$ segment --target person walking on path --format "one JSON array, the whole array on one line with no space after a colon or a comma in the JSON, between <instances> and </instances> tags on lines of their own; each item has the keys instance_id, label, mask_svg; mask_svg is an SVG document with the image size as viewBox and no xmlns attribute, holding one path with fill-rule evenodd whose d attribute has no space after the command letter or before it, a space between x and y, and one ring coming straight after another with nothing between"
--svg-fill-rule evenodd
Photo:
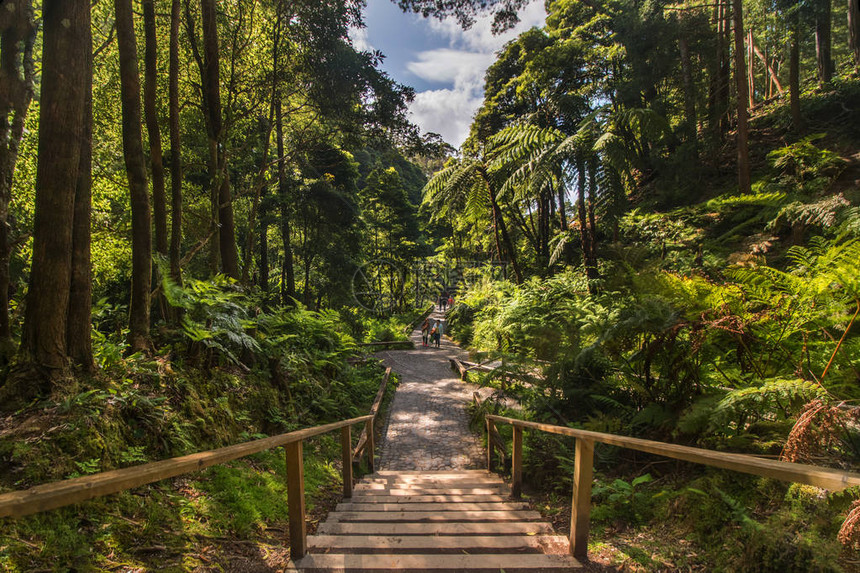
<instances>
[{"instance_id":1,"label":"person walking on path","mask_svg":"<svg viewBox=\"0 0 860 573\"><path fill-rule=\"evenodd\" d=\"M422 339L422 347L428 347L428 339L430 327L429 317L424 319L424 321L421 327Z\"/></svg>"},{"instance_id":2,"label":"person walking on path","mask_svg":"<svg viewBox=\"0 0 860 573\"><path fill-rule=\"evenodd\" d=\"M438 331L438 326L434 325L431 330L430 333L431 341L430 339L431 344L436 345L438 348L438 344L436 344L437 337L439 336Z\"/></svg>"}]
</instances>

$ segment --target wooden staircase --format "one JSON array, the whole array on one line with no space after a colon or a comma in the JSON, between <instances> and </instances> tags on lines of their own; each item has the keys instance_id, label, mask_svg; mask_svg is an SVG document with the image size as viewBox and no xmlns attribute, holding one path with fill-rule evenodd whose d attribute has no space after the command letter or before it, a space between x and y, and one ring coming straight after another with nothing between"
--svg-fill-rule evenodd
<instances>
[{"instance_id":1,"label":"wooden staircase","mask_svg":"<svg viewBox=\"0 0 860 573\"><path fill-rule=\"evenodd\" d=\"M568 538L554 534L550 525L525 503L511 500L509 487L498 477L483 470L431 472L381 471L367 476L354 487L352 498L339 505L318 528L316 535L308 537L308 554L291 564L290 570L313 572L354 571L358 572L425 571L437 572L460 571L498 573L568 571L581 566L570 554Z\"/></svg>"}]
</instances>

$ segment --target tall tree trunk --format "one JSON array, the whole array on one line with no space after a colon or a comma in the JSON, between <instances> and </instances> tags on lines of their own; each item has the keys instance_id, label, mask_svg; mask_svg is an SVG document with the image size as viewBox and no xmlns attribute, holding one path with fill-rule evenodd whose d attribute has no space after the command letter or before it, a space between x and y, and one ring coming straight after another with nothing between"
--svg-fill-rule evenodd
<instances>
[{"instance_id":1,"label":"tall tree trunk","mask_svg":"<svg viewBox=\"0 0 860 573\"><path fill-rule=\"evenodd\" d=\"M271 97L268 121L266 127L263 131L264 141L263 153L254 188L254 198L249 216L246 246L246 262L242 271L243 282L248 282L254 258L255 224L263 190L266 185L265 177L269 164L269 153L272 130L275 121L275 117L279 71L278 63L281 22L280 11L277 12L273 35L272 60L272 76Z\"/></svg>"},{"instance_id":2,"label":"tall tree trunk","mask_svg":"<svg viewBox=\"0 0 860 573\"><path fill-rule=\"evenodd\" d=\"M178 284L182 284L181 270L180 266L182 231L182 184L183 180L182 167L179 92L179 33L181 17L180 0L172 0L171 7L169 58L169 128L171 151L171 219L170 262L171 278Z\"/></svg>"},{"instance_id":3,"label":"tall tree trunk","mask_svg":"<svg viewBox=\"0 0 860 573\"><path fill-rule=\"evenodd\" d=\"M832 39L831 29L832 7L831 0L817 0L815 8L815 30L816 52L818 79L820 84L828 84L832 79L834 68L831 51Z\"/></svg>"},{"instance_id":4,"label":"tall tree trunk","mask_svg":"<svg viewBox=\"0 0 860 573\"><path fill-rule=\"evenodd\" d=\"M748 91L748 102L749 108L753 108L755 105L755 87L754 48L753 50L754 42L753 32L751 28L747 33L746 51L746 55Z\"/></svg>"},{"instance_id":5,"label":"tall tree trunk","mask_svg":"<svg viewBox=\"0 0 860 573\"><path fill-rule=\"evenodd\" d=\"M9 0L10 9L0 11L0 361L5 364L14 352L9 314L10 264L11 247L9 237L9 224L8 219L14 173L26 118L34 93L34 76L33 49L36 37L36 30L32 0Z\"/></svg>"},{"instance_id":6,"label":"tall tree trunk","mask_svg":"<svg viewBox=\"0 0 860 573\"><path fill-rule=\"evenodd\" d=\"M568 225L565 202L565 188L563 184L559 181L558 188L558 210L559 214L560 230L563 232L567 231Z\"/></svg>"},{"instance_id":7,"label":"tall tree trunk","mask_svg":"<svg viewBox=\"0 0 860 573\"><path fill-rule=\"evenodd\" d=\"M86 40L90 48L87 52L84 120L83 135L81 140L79 168L75 193L73 223L70 295L66 334L68 353L72 363L85 372L93 372L95 368L92 346L92 286L91 239L92 157L92 137L93 133L92 118L93 111L92 86L92 45L91 28L86 31Z\"/></svg>"},{"instance_id":8,"label":"tall tree trunk","mask_svg":"<svg viewBox=\"0 0 860 573\"><path fill-rule=\"evenodd\" d=\"M744 40L743 23L742 0L733 0L734 43L735 49L735 74L737 94L737 152L739 189L741 193L751 193L751 179L749 153L748 110L747 111L748 99L746 73L747 68L744 55Z\"/></svg>"},{"instance_id":9,"label":"tall tree trunk","mask_svg":"<svg viewBox=\"0 0 860 573\"><path fill-rule=\"evenodd\" d=\"M789 78L790 106L792 119L795 131L801 131L803 127L800 109L800 97L799 99L800 83L799 77L800 73L800 27L799 4L794 9L793 13L790 17L791 34L790 43L790 59Z\"/></svg>"},{"instance_id":10,"label":"tall tree trunk","mask_svg":"<svg viewBox=\"0 0 860 573\"><path fill-rule=\"evenodd\" d=\"M775 86L780 95L782 95L784 90L779 80L778 75L768 60L767 55L762 53L760 49L753 43L752 46L754 53L765 66L770 76L772 85ZM772 93L772 89L769 85L768 92L768 97L771 97Z\"/></svg>"},{"instance_id":11,"label":"tall tree trunk","mask_svg":"<svg viewBox=\"0 0 860 573\"><path fill-rule=\"evenodd\" d=\"M517 258L517 253L509 235L503 214L496 198L495 193L490 183L488 174L485 168L481 168L480 172L486 188L491 205L494 222L494 226L497 228L514 272L516 283L520 285L523 281L523 276L520 269Z\"/></svg>"},{"instance_id":12,"label":"tall tree trunk","mask_svg":"<svg viewBox=\"0 0 860 573\"><path fill-rule=\"evenodd\" d=\"M289 187L286 174L286 163L284 143L282 105L279 97L276 101L276 130L278 161L278 187L280 206L280 223L284 255L282 263L282 302L289 305L296 296L295 276L293 254L291 244L291 215L289 201Z\"/></svg>"},{"instance_id":13,"label":"tall tree trunk","mask_svg":"<svg viewBox=\"0 0 860 573\"><path fill-rule=\"evenodd\" d=\"M208 115L210 158L215 170L211 178L216 220L219 225L217 245L219 249L222 269L226 275L237 280L241 279L236 241L229 173L226 165L225 136L223 129L220 89L220 59L215 0L201 0L202 26L205 64L202 85L205 93L204 104Z\"/></svg>"},{"instance_id":14,"label":"tall tree trunk","mask_svg":"<svg viewBox=\"0 0 860 573\"><path fill-rule=\"evenodd\" d=\"M268 233L268 214L263 210L260 217L260 243L259 247L260 251L259 258L259 286L263 293L267 293L269 289L269 284ZM268 184L263 188L263 201L267 200L268 192Z\"/></svg>"},{"instance_id":15,"label":"tall tree trunk","mask_svg":"<svg viewBox=\"0 0 860 573\"><path fill-rule=\"evenodd\" d=\"M24 368L35 367L38 375L37 382L25 377L11 379L3 388L3 398L26 398L48 389L67 375L69 364L66 341L66 329L70 291L75 190L77 186L81 144L84 133L88 55L90 51L90 0L45 0L42 7L43 21L43 40L38 152L36 186L33 256L19 359Z\"/></svg>"},{"instance_id":16,"label":"tall tree trunk","mask_svg":"<svg viewBox=\"0 0 860 573\"><path fill-rule=\"evenodd\" d=\"M598 278L596 262L593 258L592 239L589 229L589 225L586 207L586 173L585 162L581 159L577 161L578 184L578 194L577 201L581 240L581 245L583 260L583 264L585 268L588 281L588 291L593 295L596 291L596 286L593 282Z\"/></svg>"},{"instance_id":17,"label":"tall tree trunk","mask_svg":"<svg viewBox=\"0 0 860 573\"><path fill-rule=\"evenodd\" d=\"M167 257L168 247L166 199L161 137L156 106L157 82L158 71L157 66L157 33L154 0L142 0L144 27L145 50L144 57L145 72L144 95L144 110L149 142L152 177L153 214L155 234L155 249L157 253Z\"/></svg>"},{"instance_id":18,"label":"tall tree trunk","mask_svg":"<svg viewBox=\"0 0 860 573\"><path fill-rule=\"evenodd\" d=\"M855 69L860 69L860 0L848 0L847 18L849 38L849 47L853 58Z\"/></svg>"},{"instance_id":19,"label":"tall tree trunk","mask_svg":"<svg viewBox=\"0 0 860 573\"><path fill-rule=\"evenodd\" d=\"M151 214L147 184L146 164L142 142L140 88L136 41L131 0L115 0L117 39L120 63L120 78L122 113L122 133L124 157L130 191L132 224L132 272L131 299L129 313L129 343L132 352L146 350L149 346L149 333L152 260Z\"/></svg>"},{"instance_id":20,"label":"tall tree trunk","mask_svg":"<svg viewBox=\"0 0 860 573\"><path fill-rule=\"evenodd\" d=\"M588 191L588 215L590 242L590 249L591 257L596 267L597 236L595 210L595 203L597 196L596 169L596 165L594 159L588 163L589 182Z\"/></svg>"},{"instance_id":21,"label":"tall tree trunk","mask_svg":"<svg viewBox=\"0 0 860 573\"><path fill-rule=\"evenodd\" d=\"M727 38L728 30L728 0L718 0L714 15L716 27L716 43L717 51L715 59L715 69L710 84L708 111L709 129L714 142L721 142L727 127L727 113L729 105L730 63Z\"/></svg>"},{"instance_id":22,"label":"tall tree trunk","mask_svg":"<svg viewBox=\"0 0 860 573\"><path fill-rule=\"evenodd\" d=\"M679 39L679 47L684 94L685 120L685 130L687 142L693 145L694 150L698 156L697 149L697 124L696 97L692 66L686 27L682 20L682 27Z\"/></svg>"}]
</instances>

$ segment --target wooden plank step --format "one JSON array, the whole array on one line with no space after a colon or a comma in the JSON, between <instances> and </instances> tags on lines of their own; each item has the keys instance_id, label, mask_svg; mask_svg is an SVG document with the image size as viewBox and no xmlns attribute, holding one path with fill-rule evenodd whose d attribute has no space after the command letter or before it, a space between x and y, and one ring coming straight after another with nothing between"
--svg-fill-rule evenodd
<instances>
[{"instance_id":1,"label":"wooden plank step","mask_svg":"<svg viewBox=\"0 0 860 573\"><path fill-rule=\"evenodd\" d=\"M526 521L542 519L537 511L515 511L450 511L444 512L426 511L364 512L331 512L326 522L438 522L442 521L453 522L479 522Z\"/></svg>"},{"instance_id":2,"label":"wooden plank step","mask_svg":"<svg viewBox=\"0 0 860 573\"><path fill-rule=\"evenodd\" d=\"M472 470L427 471L421 470L380 470L368 475L375 477L378 476L448 476L473 475L496 475L491 473L484 469L476 469Z\"/></svg>"},{"instance_id":3,"label":"wooden plank step","mask_svg":"<svg viewBox=\"0 0 860 573\"><path fill-rule=\"evenodd\" d=\"M354 491L369 495L480 495L497 495L502 492L509 493L509 487L505 485L490 487L460 488L421 488L417 487L401 488L388 488L379 484L366 485L358 484L354 487Z\"/></svg>"},{"instance_id":4,"label":"wooden plank step","mask_svg":"<svg viewBox=\"0 0 860 573\"><path fill-rule=\"evenodd\" d=\"M380 553L460 553L464 552L479 553L526 553L569 554L569 543L567 537L555 535L462 536L360 536L317 535L308 537L308 546L311 552Z\"/></svg>"},{"instance_id":5,"label":"wooden plank step","mask_svg":"<svg viewBox=\"0 0 860 573\"><path fill-rule=\"evenodd\" d=\"M565 571L582 566L572 556L558 555L516 555L407 555L323 554L310 554L288 565L287 571L328 572L360 571L366 573L384 573L392 571L408 571L430 573L439 573L453 571L470 571L474 573L499 573L502 569L507 573L534 573L540 571Z\"/></svg>"},{"instance_id":6,"label":"wooden plank step","mask_svg":"<svg viewBox=\"0 0 860 573\"><path fill-rule=\"evenodd\" d=\"M454 487L458 488L479 487L491 487L505 485L505 482L499 479L473 480L413 480L415 481L405 480L363 479L356 485L380 485L390 487L404 488L411 487L438 488L443 488Z\"/></svg>"},{"instance_id":7,"label":"wooden plank step","mask_svg":"<svg viewBox=\"0 0 860 573\"><path fill-rule=\"evenodd\" d=\"M400 536L425 535L443 536L456 535L462 536L475 535L516 535L553 534L552 528L547 522L530 522L470 523L457 522L417 523L375 523L327 522L320 524L317 530L317 534L370 536L375 535L396 535Z\"/></svg>"},{"instance_id":8,"label":"wooden plank step","mask_svg":"<svg viewBox=\"0 0 860 573\"><path fill-rule=\"evenodd\" d=\"M503 478L497 475L484 473L486 474L464 474L460 475L448 474L402 475L383 475L373 474L365 476L365 479L372 480L399 481L443 481L447 482L454 481L483 481L488 480L499 481Z\"/></svg>"},{"instance_id":9,"label":"wooden plank step","mask_svg":"<svg viewBox=\"0 0 860 573\"><path fill-rule=\"evenodd\" d=\"M529 504L525 502L517 502L506 501L502 502L451 503L389 503L383 504L347 502L338 504L335 510L341 512L366 512L370 511L385 512L395 512L400 511L407 512L414 511L433 512L468 511L512 511L529 509Z\"/></svg>"},{"instance_id":10,"label":"wooden plank step","mask_svg":"<svg viewBox=\"0 0 860 573\"><path fill-rule=\"evenodd\" d=\"M509 497L505 495L500 495L496 494L492 495L487 494L483 495L363 495L355 494L350 498L345 498L345 500L353 503L372 504L401 503L428 503L432 502L447 503L503 502L509 501Z\"/></svg>"}]
</instances>

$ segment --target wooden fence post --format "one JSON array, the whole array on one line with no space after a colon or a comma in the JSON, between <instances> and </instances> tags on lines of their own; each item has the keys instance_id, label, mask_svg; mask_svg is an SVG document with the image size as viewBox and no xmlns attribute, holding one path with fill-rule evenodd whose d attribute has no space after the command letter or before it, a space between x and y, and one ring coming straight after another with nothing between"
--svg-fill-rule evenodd
<instances>
[{"instance_id":1,"label":"wooden fence post","mask_svg":"<svg viewBox=\"0 0 860 573\"><path fill-rule=\"evenodd\" d=\"M517 426L513 426L512 459L512 496L517 499L521 497L522 477L522 436L523 432L522 427Z\"/></svg>"},{"instance_id":2,"label":"wooden fence post","mask_svg":"<svg viewBox=\"0 0 860 573\"><path fill-rule=\"evenodd\" d=\"M344 498L351 498L353 487L352 447L351 446L351 426L346 426L341 429L341 436L343 475L343 492Z\"/></svg>"},{"instance_id":3,"label":"wooden fence post","mask_svg":"<svg viewBox=\"0 0 860 573\"><path fill-rule=\"evenodd\" d=\"M375 417L366 422L367 448L367 452L369 467L371 473L375 472L375 464L374 460L375 446L374 425Z\"/></svg>"},{"instance_id":4,"label":"wooden fence post","mask_svg":"<svg viewBox=\"0 0 860 573\"><path fill-rule=\"evenodd\" d=\"M299 440L285 445L286 455L289 520L290 556L292 560L299 559L305 555L307 546L305 512L304 480L303 463L303 442Z\"/></svg>"},{"instance_id":5,"label":"wooden fence post","mask_svg":"<svg viewBox=\"0 0 860 573\"><path fill-rule=\"evenodd\" d=\"M588 540L591 504L591 490L593 475L593 465L594 441L589 439L576 438L575 457L574 482L570 534L570 545L572 556L583 560L587 559Z\"/></svg>"},{"instance_id":6,"label":"wooden fence post","mask_svg":"<svg viewBox=\"0 0 860 573\"><path fill-rule=\"evenodd\" d=\"M487 425L487 467L488 471L493 472L493 443L492 439L494 428L494 423L491 419L487 419L486 423Z\"/></svg>"}]
</instances>

